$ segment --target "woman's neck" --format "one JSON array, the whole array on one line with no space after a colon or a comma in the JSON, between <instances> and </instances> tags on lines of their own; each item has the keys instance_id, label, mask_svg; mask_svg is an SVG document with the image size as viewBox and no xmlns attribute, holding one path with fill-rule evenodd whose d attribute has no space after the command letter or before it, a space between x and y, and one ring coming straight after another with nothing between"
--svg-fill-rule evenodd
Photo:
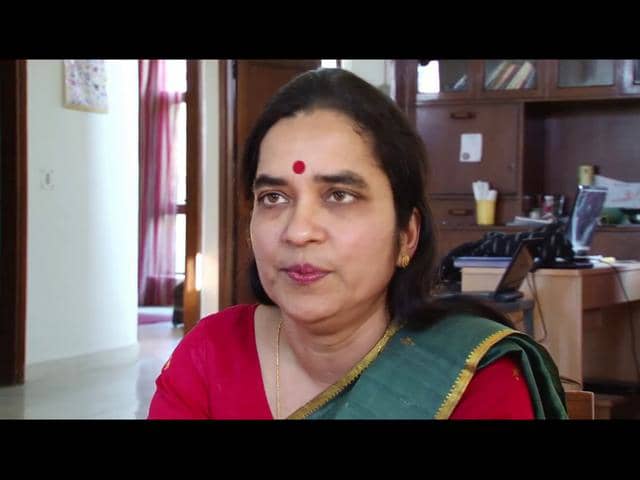
<instances>
[{"instance_id":1,"label":"woman's neck","mask_svg":"<svg viewBox=\"0 0 640 480\"><path fill-rule=\"evenodd\" d=\"M310 324L303 319L296 319L279 310L282 325L280 351L281 358L287 359L296 367L300 369L313 381L321 385L331 385L341 378L369 352L384 333L389 323L389 317L384 301L378 305L374 304L366 308L354 309Z\"/></svg>"}]
</instances>

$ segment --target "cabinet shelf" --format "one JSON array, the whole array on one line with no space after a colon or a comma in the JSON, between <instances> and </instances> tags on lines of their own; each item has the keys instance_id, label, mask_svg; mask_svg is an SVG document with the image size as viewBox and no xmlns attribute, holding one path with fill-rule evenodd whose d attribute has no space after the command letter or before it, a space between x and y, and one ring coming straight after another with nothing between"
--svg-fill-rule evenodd
<instances>
[{"instance_id":1,"label":"cabinet shelf","mask_svg":"<svg viewBox=\"0 0 640 480\"><path fill-rule=\"evenodd\" d=\"M525 60L506 59L502 60L490 60L396 61L396 81L410 88L404 98L414 104L460 101L465 102L477 102L501 100L514 101L554 101L622 98L632 96L640 96L640 60ZM415 77L411 83L406 81L411 77ZM409 83L415 84L411 90Z\"/></svg>"}]
</instances>

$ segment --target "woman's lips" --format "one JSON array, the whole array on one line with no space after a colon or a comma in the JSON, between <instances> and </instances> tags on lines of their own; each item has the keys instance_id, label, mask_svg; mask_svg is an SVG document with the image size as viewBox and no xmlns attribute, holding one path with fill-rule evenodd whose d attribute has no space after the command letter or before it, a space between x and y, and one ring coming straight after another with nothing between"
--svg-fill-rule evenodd
<instances>
[{"instance_id":1,"label":"woman's lips","mask_svg":"<svg viewBox=\"0 0 640 480\"><path fill-rule=\"evenodd\" d=\"M295 282L302 285L310 284L317 281L326 276L330 272L319 268L309 264L302 264L298 265L293 265L284 269L285 273Z\"/></svg>"}]
</instances>

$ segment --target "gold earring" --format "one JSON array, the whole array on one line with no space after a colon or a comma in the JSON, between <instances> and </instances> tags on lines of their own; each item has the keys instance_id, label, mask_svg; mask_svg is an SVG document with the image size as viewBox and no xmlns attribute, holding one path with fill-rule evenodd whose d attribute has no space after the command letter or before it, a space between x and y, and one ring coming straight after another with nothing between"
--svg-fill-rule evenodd
<instances>
[{"instance_id":1,"label":"gold earring","mask_svg":"<svg viewBox=\"0 0 640 480\"><path fill-rule=\"evenodd\" d=\"M405 268L409 265L411 259L409 255L407 254L403 254L400 259L400 264L399 266L404 269Z\"/></svg>"}]
</instances>

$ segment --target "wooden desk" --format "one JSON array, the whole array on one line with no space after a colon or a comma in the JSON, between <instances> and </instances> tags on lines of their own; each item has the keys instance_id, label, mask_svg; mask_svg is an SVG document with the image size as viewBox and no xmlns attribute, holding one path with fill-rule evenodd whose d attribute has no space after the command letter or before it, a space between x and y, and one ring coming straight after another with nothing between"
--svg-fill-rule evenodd
<instances>
[{"instance_id":1,"label":"wooden desk","mask_svg":"<svg viewBox=\"0 0 640 480\"><path fill-rule=\"evenodd\" d=\"M525 296L535 300L533 337L545 346L558 366L560 375L578 383L564 382L566 390L580 390L585 378L592 381L640 382L633 356L632 340L635 340L635 350L640 356L640 262L627 263L614 263L615 268L620 272L619 282L616 278L616 270L605 264L599 264L591 269L541 269L529 274L521 289ZM462 291L490 290L495 288L504 269L498 268L462 268ZM629 299L628 304L621 283ZM548 334L544 339L544 325Z\"/></svg>"}]
</instances>

